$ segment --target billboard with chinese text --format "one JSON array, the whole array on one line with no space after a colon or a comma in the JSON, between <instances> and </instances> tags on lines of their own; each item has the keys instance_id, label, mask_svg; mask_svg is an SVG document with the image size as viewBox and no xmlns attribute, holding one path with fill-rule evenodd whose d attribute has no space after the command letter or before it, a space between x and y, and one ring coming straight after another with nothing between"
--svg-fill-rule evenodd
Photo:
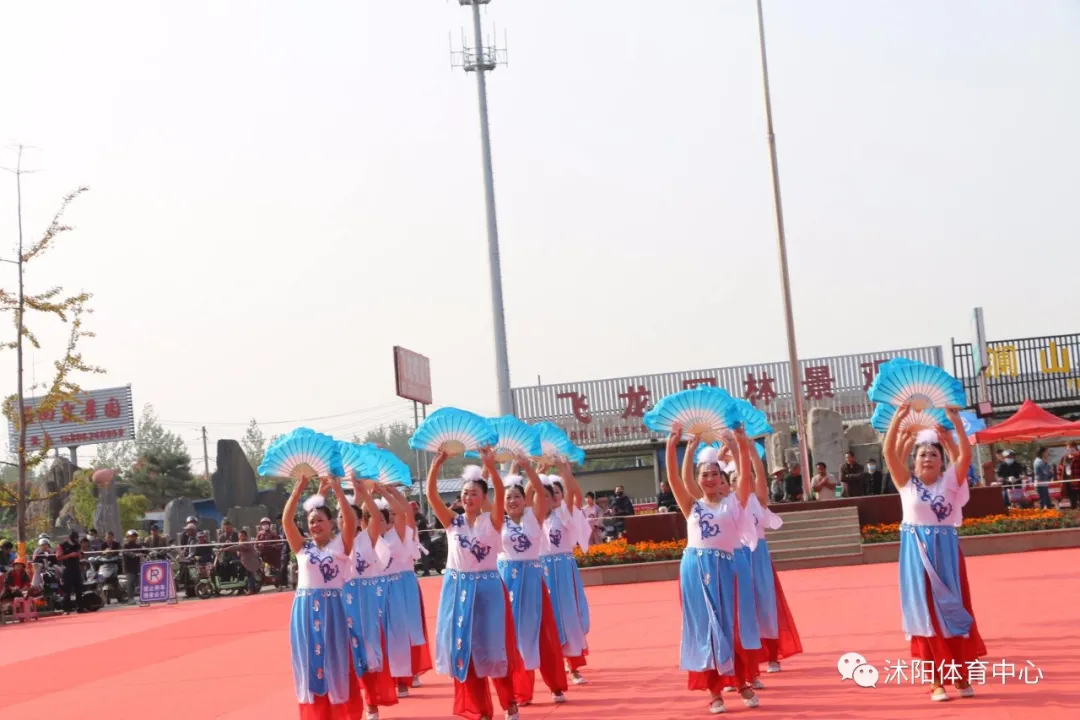
<instances>
[{"instance_id":1,"label":"billboard with chinese text","mask_svg":"<svg viewBox=\"0 0 1080 720\"><path fill-rule=\"evenodd\" d=\"M70 447L135 439L135 428L131 386L89 391L79 394L72 402L63 402L52 408L42 407L43 398L27 398L24 403L23 417L27 425L26 449L31 452L43 448L47 436L52 447ZM18 424L9 421L9 452L16 452L18 445Z\"/></svg>"},{"instance_id":2,"label":"billboard with chinese text","mask_svg":"<svg viewBox=\"0 0 1080 720\"><path fill-rule=\"evenodd\" d=\"M396 392L399 397L417 402L423 405L432 405L432 394L429 358L396 345L394 351L395 374L396 380Z\"/></svg>"},{"instance_id":3,"label":"billboard with chinese text","mask_svg":"<svg viewBox=\"0 0 1080 720\"><path fill-rule=\"evenodd\" d=\"M703 384L724 388L734 396L746 399L765 412L773 425L794 425L794 413L788 362L519 388L513 390L515 414L527 422L552 421L567 431L573 441L583 447L610 447L640 445L649 440L663 439L643 427L642 416L658 401L666 395ZM865 394L882 363L898 356L942 367L941 347L924 347L800 361L806 408L822 407L837 411L848 421L868 420L874 407Z\"/></svg>"},{"instance_id":4,"label":"billboard with chinese text","mask_svg":"<svg viewBox=\"0 0 1080 720\"><path fill-rule=\"evenodd\" d=\"M995 411L1009 412L1015 410L1027 399L1049 408L1080 405L1080 368L1074 365L1080 358L1080 334L1073 334L986 342L985 378L988 397ZM954 374L963 382L969 407L974 407L978 399L978 373L975 354L971 343L953 343Z\"/></svg>"}]
</instances>

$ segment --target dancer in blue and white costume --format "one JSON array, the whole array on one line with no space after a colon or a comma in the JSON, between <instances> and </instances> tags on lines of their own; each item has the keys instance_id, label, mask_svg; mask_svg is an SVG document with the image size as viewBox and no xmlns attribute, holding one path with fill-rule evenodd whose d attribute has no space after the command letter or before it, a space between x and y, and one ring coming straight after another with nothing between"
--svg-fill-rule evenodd
<instances>
[{"instance_id":1,"label":"dancer in blue and white costume","mask_svg":"<svg viewBox=\"0 0 1080 720\"><path fill-rule=\"evenodd\" d=\"M379 491L387 501L393 528L385 534L391 550L391 562L386 572L393 578L388 603L395 605L393 622L407 629L409 654L408 667L395 661L391 668L401 699L409 696L409 687L421 687L420 675L430 670L432 666L422 599L415 570L416 548L416 520L411 507L399 490L392 486L380 486Z\"/></svg>"},{"instance_id":2,"label":"dancer in blue and white costume","mask_svg":"<svg viewBox=\"0 0 1080 720\"><path fill-rule=\"evenodd\" d=\"M438 492L438 476L447 454L441 451L436 454L427 479L426 494L434 514L446 529L448 549L447 568L443 577L436 633L436 669L441 674L452 676L454 685L454 715L472 720L491 720L494 710L488 683L491 678L508 720L518 720L518 706L515 700L514 677L524 668L517 648L510 599L497 570L497 555L501 546L501 532L504 519L504 490L491 448L482 448L479 453L493 483L492 512L483 512L483 506L489 490L477 466L467 467L460 496L466 512L458 516L447 507Z\"/></svg>"},{"instance_id":3,"label":"dancer in blue and white costume","mask_svg":"<svg viewBox=\"0 0 1080 720\"><path fill-rule=\"evenodd\" d=\"M754 475L754 491L746 506L753 516L757 534L757 545L751 553L756 613L763 651L762 663L768 661L768 673L781 672L780 660L802 652L802 645L778 575L772 563L765 531L779 529L783 524L781 517L768 509L769 498L768 479L761 458L756 452L751 452L751 464Z\"/></svg>"},{"instance_id":4,"label":"dancer in blue and white costume","mask_svg":"<svg viewBox=\"0 0 1080 720\"><path fill-rule=\"evenodd\" d=\"M543 523L543 534L540 552L541 560L544 567L544 579L550 594L567 671L573 684L583 684L585 680L579 669L587 664L588 647L587 638L590 627L590 610L573 549L578 544L588 549L588 535L581 532L584 516L579 510L575 515L575 508L580 506L582 494L566 459L557 459L555 465L562 475L540 476L552 508ZM533 494L530 486L526 496Z\"/></svg>"},{"instance_id":5,"label":"dancer in blue and white costume","mask_svg":"<svg viewBox=\"0 0 1080 720\"><path fill-rule=\"evenodd\" d=\"M321 495L315 495L304 503L310 539L305 539L296 525L295 516L298 501L309 480L304 476L296 484L283 512L283 525L289 545L298 558L298 584L291 613L290 638L294 683L302 720L328 720L332 718L357 716L350 705L362 707L363 701L353 668L343 589L349 577L350 558L356 531L355 517L350 513L344 514L344 525L340 534L334 533L330 513ZM335 479L329 482L341 507L348 507L348 502L339 481Z\"/></svg>"},{"instance_id":6,"label":"dancer in blue and white costume","mask_svg":"<svg viewBox=\"0 0 1080 720\"><path fill-rule=\"evenodd\" d=\"M682 437L682 428L676 425L668 439L666 458L669 485L687 521L688 542L681 563L679 584L683 617L680 667L689 673L688 689L710 691L710 713L724 713L723 689L730 685L738 688L747 707L757 707L759 703L752 687L753 675L756 671L756 658L744 648L759 643L756 634L743 634L743 626L756 623L753 606L740 601L745 592L739 590L735 553L745 540L752 551L756 545L756 531L746 505L752 490L750 473L745 473L731 493L727 474L721 470L714 450L698 464L696 482L702 493L702 498L695 498L688 487L695 481L685 464L683 473L678 468L677 447ZM740 466L749 468L749 441L741 430L722 440L737 458ZM687 455L694 457L701 438L694 436L686 448Z\"/></svg>"},{"instance_id":7,"label":"dancer in blue and white costume","mask_svg":"<svg viewBox=\"0 0 1080 720\"><path fill-rule=\"evenodd\" d=\"M957 408L946 408L946 415L958 431L956 447L943 427L922 432L916 437L914 473L908 467L902 424L912 410L904 404L896 410L885 438L883 455L901 499L903 514L899 555L900 589L903 629L910 641L912 657L934 665L931 699L936 702L950 700L944 685L952 684L964 699L975 696L969 677L971 665L987 654L973 612L964 556L960 548L957 529L963 522L963 507L971 497L967 477L972 451ZM946 467L946 447L954 462Z\"/></svg>"},{"instance_id":8,"label":"dancer in blue and white costume","mask_svg":"<svg viewBox=\"0 0 1080 720\"><path fill-rule=\"evenodd\" d=\"M385 660L386 642L382 619L384 612L387 584L384 569L389 560L390 550L381 533L387 522L384 500L374 498L379 486L371 481L353 478L352 482L356 504L338 509L338 527L344 527L344 512L353 512L358 521L359 530L354 541L350 567L351 578L345 587L345 604L355 671L366 695L367 720L378 720L378 707L398 704L396 689Z\"/></svg>"},{"instance_id":9,"label":"dancer in blue and white costume","mask_svg":"<svg viewBox=\"0 0 1080 720\"><path fill-rule=\"evenodd\" d=\"M542 525L550 511L550 501L539 476L525 457L517 456L514 466L523 470L528 478L533 506L528 505L522 477L511 474L506 480L504 499L506 514L502 530L502 551L499 555L498 568L511 600L518 649L522 657L525 672L515 680L515 695L520 705L532 703L535 673L538 668L557 705L565 702L565 692L568 686L558 629L549 592L544 581L540 553L544 531Z\"/></svg>"}]
</instances>

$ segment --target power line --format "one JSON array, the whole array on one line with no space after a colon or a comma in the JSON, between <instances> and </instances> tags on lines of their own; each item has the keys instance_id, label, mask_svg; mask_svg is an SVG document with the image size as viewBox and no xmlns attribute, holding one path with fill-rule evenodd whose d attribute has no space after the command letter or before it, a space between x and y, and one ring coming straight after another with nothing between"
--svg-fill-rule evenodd
<instances>
[{"instance_id":1,"label":"power line","mask_svg":"<svg viewBox=\"0 0 1080 720\"><path fill-rule=\"evenodd\" d=\"M401 401L393 401L385 404L338 414L316 417L274 421L256 421L260 426L290 424L323 420L345 417L373 412L398 404ZM159 420L158 423L180 426L186 425L199 427L204 426L247 426L251 421L250 419L242 422L216 422Z\"/></svg>"}]
</instances>

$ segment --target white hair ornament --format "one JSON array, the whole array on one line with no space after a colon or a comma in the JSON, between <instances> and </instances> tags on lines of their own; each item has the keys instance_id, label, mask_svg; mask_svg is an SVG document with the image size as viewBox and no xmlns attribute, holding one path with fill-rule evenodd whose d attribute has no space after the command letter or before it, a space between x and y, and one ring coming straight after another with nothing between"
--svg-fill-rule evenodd
<instances>
[{"instance_id":1,"label":"white hair ornament","mask_svg":"<svg viewBox=\"0 0 1080 720\"><path fill-rule=\"evenodd\" d=\"M514 474L506 476L503 481L505 486L515 486L524 487L524 479L521 475Z\"/></svg>"},{"instance_id":2,"label":"white hair ornament","mask_svg":"<svg viewBox=\"0 0 1080 720\"><path fill-rule=\"evenodd\" d=\"M317 508L324 507L326 506L326 498L319 494L315 494L304 501L303 506L304 511L308 513Z\"/></svg>"},{"instance_id":3,"label":"white hair ornament","mask_svg":"<svg viewBox=\"0 0 1080 720\"><path fill-rule=\"evenodd\" d=\"M933 444L939 443L939 437L936 431L932 429L927 429L919 432L916 437L916 445Z\"/></svg>"},{"instance_id":4,"label":"white hair ornament","mask_svg":"<svg viewBox=\"0 0 1080 720\"><path fill-rule=\"evenodd\" d=\"M388 502L384 499L380 497L381 498L375 498L374 502L376 506L379 510L388 510L390 506Z\"/></svg>"},{"instance_id":5,"label":"white hair ornament","mask_svg":"<svg viewBox=\"0 0 1080 720\"><path fill-rule=\"evenodd\" d=\"M717 449L713 447L705 447L698 452L696 460L697 464L710 464L719 466L719 453Z\"/></svg>"},{"instance_id":6,"label":"white hair ornament","mask_svg":"<svg viewBox=\"0 0 1080 720\"><path fill-rule=\"evenodd\" d=\"M483 479L483 469L477 465L469 465L464 468L461 478L466 482L471 482Z\"/></svg>"}]
</instances>

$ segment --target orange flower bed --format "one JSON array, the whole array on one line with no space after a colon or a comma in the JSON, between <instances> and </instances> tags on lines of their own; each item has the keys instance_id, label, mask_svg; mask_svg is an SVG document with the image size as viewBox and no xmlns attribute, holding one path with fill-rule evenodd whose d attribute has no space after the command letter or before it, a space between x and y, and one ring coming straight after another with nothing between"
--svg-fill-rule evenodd
<instances>
[{"instance_id":1,"label":"orange flower bed","mask_svg":"<svg viewBox=\"0 0 1080 720\"><path fill-rule=\"evenodd\" d=\"M582 553L580 548L575 547L574 553L580 567L654 562L680 559L686 544L686 540L662 542L644 542L631 545L624 539L616 540L591 546L588 553Z\"/></svg>"},{"instance_id":2,"label":"orange flower bed","mask_svg":"<svg viewBox=\"0 0 1080 720\"><path fill-rule=\"evenodd\" d=\"M974 518L965 518L957 533L961 536L1033 531L1051 529L1080 527L1080 513L1068 511L1064 512L1056 509L1028 509L1010 508L1008 513ZM894 542L899 541L900 523L869 525L861 527L862 539L864 543Z\"/></svg>"}]
</instances>

